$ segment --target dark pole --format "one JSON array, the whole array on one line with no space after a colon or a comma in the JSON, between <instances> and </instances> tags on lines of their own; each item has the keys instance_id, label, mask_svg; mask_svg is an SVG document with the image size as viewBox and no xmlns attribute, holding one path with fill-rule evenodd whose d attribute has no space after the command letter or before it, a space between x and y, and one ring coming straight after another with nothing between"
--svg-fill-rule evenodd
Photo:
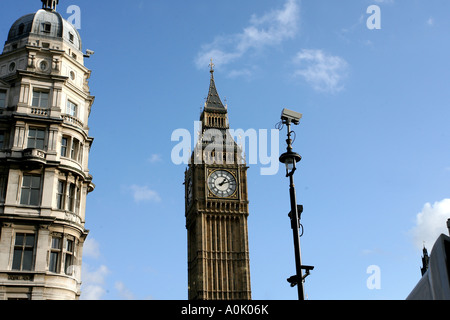
<instances>
[{"instance_id":1,"label":"dark pole","mask_svg":"<svg viewBox=\"0 0 450 320\"><path fill-rule=\"evenodd\" d=\"M294 175L296 168L296 164L294 159L294 166L292 172L288 173L290 180L290 193L291 211L290 215L293 232L296 267L296 275L298 294L298 298L301 302L305 299L304 295L303 282L302 268L301 255L300 240L299 231L300 227L299 222L300 221L297 203L295 186L294 181ZM288 153L292 153L292 143L290 126L290 122L287 123L288 134L287 145L287 149Z\"/></svg>"},{"instance_id":2,"label":"dark pole","mask_svg":"<svg viewBox=\"0 0 450 320\"><path fill-rule=\"evenodd\" d=\"M299 222L298 211L296 199L296 194L293 175L290 175L290 189L291 211L291 222L293 231L294 245L296 265L297 281L298 294L299 300L303 301L305 299L304 295L303 284L302 265L301 260L301 251L300 244L299 227L300 229Z\"/></svg>"}]
</instances>

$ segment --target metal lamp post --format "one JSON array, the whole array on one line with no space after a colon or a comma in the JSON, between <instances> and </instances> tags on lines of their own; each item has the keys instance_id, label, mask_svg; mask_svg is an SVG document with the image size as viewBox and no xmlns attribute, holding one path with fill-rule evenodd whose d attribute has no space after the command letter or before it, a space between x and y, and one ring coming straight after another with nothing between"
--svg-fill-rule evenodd
<instances>
[{"instance_id":1,"label":"metal lamp post","mask_svg":"<svg viewBox=\"0 0 450 320\"><path fill-rule=\"evenodd\" d=\"M280 156L280 162L286 165L286 177L289 177L290 181L290 195L291 211L289 215L293 232L296 267L296 275L288 279L288 281L291 285L293 287L297 285L299 301L303 301L305 299L303 282L304 280L314 268L310 266L303 266L301 260L300 236L299 232L300 226L300 216L303 211L303 207L298 205L297 204L296 194L294 180L294 174L297 169L297 164L302 160L301 156L293 151L292 143L293 143L291 136L292 135L291 124L295 124L298 125L302 115L298 113L285 109L284 108L282 115L282 121L287 127L287 152ZM303 270L307 271L303 277Z\"/></svg>"}]
</instances>

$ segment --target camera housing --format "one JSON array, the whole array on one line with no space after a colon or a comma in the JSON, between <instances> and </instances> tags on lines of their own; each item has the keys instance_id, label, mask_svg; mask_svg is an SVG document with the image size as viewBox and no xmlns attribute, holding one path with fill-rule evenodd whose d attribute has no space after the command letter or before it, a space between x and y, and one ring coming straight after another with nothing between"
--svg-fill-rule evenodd
<instances>
[{"instance_id":1,"label":"camera housing","mask_svg":"<svg viewBox=\"0 0 450 320\"><path fill-rule=\"evenodd\" d=\"M294 125L298 125L303 116L302 114L288 109L283 109L281 117L281 119L283 122L284 123L293 123Z\"/></svg>"},{"instance_id":2,"label":"camera housing","mask_svg":"<svg viewBox=\"0 0 450 320\"><path fill-rule=\"evenodd\" d=\"M92 50L87 49L86 52L86 54L84 54L85 59L86 58L90 58L90 56L94 55L95 52Z\"/></svg>"}]
</instances>

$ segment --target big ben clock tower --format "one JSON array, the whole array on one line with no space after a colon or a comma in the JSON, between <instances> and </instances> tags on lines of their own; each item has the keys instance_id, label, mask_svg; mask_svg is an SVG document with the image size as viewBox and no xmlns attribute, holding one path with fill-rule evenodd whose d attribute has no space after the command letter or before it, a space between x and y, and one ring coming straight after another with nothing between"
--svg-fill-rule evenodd
<instances>
[{"instance_id":1,"label":"big ben clock tower","mask_svg":"<svg viewBox=\"0 0 450 320\"><path fill-rule=\"evenodd\" d=\"M247 220L249 216L247 186L247 166L242 156L242 150L232 138L229 131L227 107L223 105L215 86L213 65L211 62L211 76L209 92L201 117L201 129L198 142L185 175L186 199L186 225L188 236L188 274L189 300L251 300L248 234Z\"/></svg>"}]
</instances>

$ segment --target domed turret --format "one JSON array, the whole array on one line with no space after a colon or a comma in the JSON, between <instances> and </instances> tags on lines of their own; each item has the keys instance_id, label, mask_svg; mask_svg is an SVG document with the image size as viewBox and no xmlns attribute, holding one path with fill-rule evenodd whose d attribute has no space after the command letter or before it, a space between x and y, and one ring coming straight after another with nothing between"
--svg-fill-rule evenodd
<instances>
[{"instance_id":1,"label":"domed turret","mask_svg":"<svg viewBox=\"0 0 450 320\"><path fill-rule=\"evenodd\" d=\"M59 13L55 11L56 7L57 1L43 1L43 8L34 13L23 16L14 23L9 31L8 38L5 44L4 53L20 48L26 45L40 46L46 41L55 43L54 45L59 49L63 49L62 43L79 51L83 49L80 35L74 26L63 18Z\"/></svg>"}]
</instances>

